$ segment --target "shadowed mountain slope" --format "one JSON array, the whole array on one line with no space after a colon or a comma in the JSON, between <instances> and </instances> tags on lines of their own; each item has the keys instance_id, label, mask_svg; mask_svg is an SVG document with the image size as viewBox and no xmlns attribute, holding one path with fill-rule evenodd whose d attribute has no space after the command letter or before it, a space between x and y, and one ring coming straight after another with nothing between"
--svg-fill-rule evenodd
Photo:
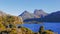
<instances>
[{"instance_id":1,"label":"shadowed mountain slope","mask_svg":"<svg viewBox=\"0 0 60 34\"><path fill-rule=\"evenodd\" d=\"M58 12L54 12L52 13L47 15L47 16L41 18L37 18L27 19L23 21L27 23L29 22L31 23L32 22L36 22L36 23L40 22L38 23L43 22L60 22L60 11L56 11Z\"/></svg>"}]
</instances>

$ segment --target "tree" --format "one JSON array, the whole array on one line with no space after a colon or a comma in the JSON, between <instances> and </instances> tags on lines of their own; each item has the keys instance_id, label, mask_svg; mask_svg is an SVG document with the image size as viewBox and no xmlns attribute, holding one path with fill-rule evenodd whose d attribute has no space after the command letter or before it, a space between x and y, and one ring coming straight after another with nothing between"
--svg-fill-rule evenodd
<instances>
[{"instance_id":1,"label":"tree","mask_svg":"<svg viewBox=\"0 0 60 34\"><path fill-rule=\"evenodd\" d=\"M44 26L41 26L39 29L39 33L42 34L44 31Z\"/></svg>"}]
</instances>

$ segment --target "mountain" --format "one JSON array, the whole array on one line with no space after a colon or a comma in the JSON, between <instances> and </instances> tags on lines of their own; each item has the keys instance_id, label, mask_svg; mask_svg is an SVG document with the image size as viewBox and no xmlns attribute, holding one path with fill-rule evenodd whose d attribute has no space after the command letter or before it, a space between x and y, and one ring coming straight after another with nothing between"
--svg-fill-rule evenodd
<instances>
[{"instance_id":1,"label":"mountain","mask_svg":"<svg viewBox=\"0 0 60 34\"><path fill-rule=\"evenodd\" d=\"M35 18L39 18L43 17L47 15L47 13L46 13L42 10L37 10L37 9L33 12L35 13L29 13L28 11L24 11L24 12L18 16L21 16L23 20L28 19Z\"/></svg>"},{"instance_id":2,"label":"mountain","mask_svg":"<svg viewBox=\"0 0 60 34\"><path fill-rule=\"evenodd\" d=\"M27 19L34 18L34 14L27 12L29 11L25 11L20 15L18 16L21 16L23 20Z\"/></svg>"},{"instance_id":3,"label":"mountain","mask_svg":"<svg viewBox=\"0 0 60 34\"><path fill-rule=\"evenodd\" d=\"M31 19L35 19L35 18L43 18L44 16L49 15L46 13L43 10L40 9L40 10L35 9L33 13L29 13L28 11L25 11L23 13L19 15L19 17L22 17L23 21L26 21L28 19L28 20L30 19L31 20ZM36 21L30 21L29 23L38 23ZM25 24L26 22L24 22ZM27 23L28 23L28 22Z\"/></svg>"},{"instance_id":4,"label":"mountain","mask_svg":"<svg viewBox=\"0 0 60 34\"><path fill-rule=\"evenodd\" d=\"M54 12L48 15L43 18L43 21L50 22L60 22L60 11L55 11L57 12Z\"/></svg>"},{"instance_id":5,"label":"mountain","mask_svg":"<svg viewBox=\"0 0 60 34\"><path fill-rule=\"evenodd\" d=\"M60 11L55 11L57 12L54 12L45 16L46 17L40 18L33 18L24 20L25 23L36 23L47 22L60 22Z\"/></svg>"},{"instance_id":6,"label":"mountain","mask_svg":"<svg viewBox=\"0 0 60 34\"><path fill-rule=\"evenodd\" d=\"M35 9L34 14L40 17L43 16L43 17L47 15L48 14L41 9L39 10Z\"/></svg>"}]
</instances>

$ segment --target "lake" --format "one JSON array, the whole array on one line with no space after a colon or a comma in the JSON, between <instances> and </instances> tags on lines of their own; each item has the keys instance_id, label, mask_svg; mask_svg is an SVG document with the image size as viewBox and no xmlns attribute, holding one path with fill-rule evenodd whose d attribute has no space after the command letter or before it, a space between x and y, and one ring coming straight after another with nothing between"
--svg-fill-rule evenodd
<instances>
[{"instance_id":1,"label":"lake","mask_svg":"<svg viewBox=\"0 0 60 34\"><path fill-rule=\"evenodd\" d=\"M42 26L43 25L45 29L46 30L50 29L54 31L54 32L58 32L58 34L60 34L60 23L44 23L40 24L22 24L22 26L23 26L27 28L28 28L34 32L38 32L41 25Z\"/></svg>"}]
</instances>

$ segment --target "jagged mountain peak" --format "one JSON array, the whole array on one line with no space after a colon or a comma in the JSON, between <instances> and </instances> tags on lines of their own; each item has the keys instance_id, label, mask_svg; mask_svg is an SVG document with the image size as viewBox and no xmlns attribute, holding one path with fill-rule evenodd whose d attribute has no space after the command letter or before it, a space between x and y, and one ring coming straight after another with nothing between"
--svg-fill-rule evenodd
<instances>
[{"instance_id":1,"label":"jagged mountain peak","mask_svg":"<svg viewBox=\"0 0 60 34\"><path fill-rule=\"evenodd\" d=\"M41 9L39 10L35 9L34 13L29 13L26 9L22 14L18 15L20 16L24 19L22 20L26 19L35 18L41 18L41 15L44 16L48 14L46 13Z\"/></svg>"},{"instance_id":2,"label":"jagged mountain peak","mask_svg":"<svg viewBox=\"0 0 60 34\"><path fill-rule=\"evenodd\" d=\"M23 20L25 19L34 18L34 14L27 12L29 11L24 11L23 13L18 16L21 16Z\"/></svg>"},{"instance_id":3,"label":"jagged mountain peak","mask_svg":"<svg viewBox=\"0 0 60 34\"><path fill-rule=\"evenodd\" d=\"M20 15L18 16L21 16L25 14L31 14L26 10Z\"/></svg>"},{"instance_id":4,"label":"jagged mountain peak","mask_svg":"<svg viewBox=\"0 0 60 34\"><path fill-rule=\"evenodd\" d=\"M24 12L28 12L26 9Z\"/></svg>"},{"instance_id":5,"label":"jagged mountain peak","mask_svg":"<svg viewBox=\"0 0 60 34\"><path fill-rule=\"evenodd\" d=\"M40 9L38 9L40 10L36 9L33 11L40 11L40 12L44 10Z\"/></svg>"},{"instance_id":6,"label":"jagged mountain peak","mask_svg":"<svg viewBox=\"0 0 60 34\"><path fill-rule=\"evenodd\" d=\"M26 9L23 13L29 13Z\"/></svg>"},{"instance_id":7,"label":"jagged mountain peak","mask_svg":"<svg viewBox=\"0 0 60 34\"><path fill-rule=\"evenodd\" d=\"M41 9L39 10L35 9L34 14L39 16L40 18L41 15L46 16L48 14L46 13Z\"/></svg>"},{"instance_id":8,"label":"jagged mountain peak","mask_svg":"<svg viewBox=\"0 0 60 34\"><path fill-rule=\"evenodd\" d=\"M28 13L30 13L26 10L21 13L21 14Z\"/></svg>"},{"instance_id":9,"label":"jagged mountain peak","mask_svg":"<svg viewBox=\"0 0 60 34\"><path fill-rule=\"evenodd\" d=\"M38 13L36 14L41 13L39 14L46 13L41 9L39 10L35 9L34 12L34 14Z\"/></svg>"}]
</instances>

